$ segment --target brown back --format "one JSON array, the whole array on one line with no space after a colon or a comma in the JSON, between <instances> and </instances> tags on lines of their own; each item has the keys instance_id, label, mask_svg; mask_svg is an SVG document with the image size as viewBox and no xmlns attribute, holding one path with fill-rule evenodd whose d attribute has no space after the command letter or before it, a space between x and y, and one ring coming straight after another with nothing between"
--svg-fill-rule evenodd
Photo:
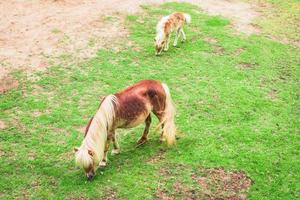
<instances>
[{"instance_id":1,"label":"brown back","mask_svg":"<svg viewBox=\"0 0 300 200\"><path fill-rule=\"evenodd\" d=\"M149 112L147 106L147 105L151 105L153 113L159 113L163 111L165 107L165 102L166 96L163 87L159 81L151 80L143 80L128 88L122 91L115 94L118 99L119 104L118 107L118 115L120 118L128 120L128 121L133 120L143 112Z\"/></svg>"}]
</instances>

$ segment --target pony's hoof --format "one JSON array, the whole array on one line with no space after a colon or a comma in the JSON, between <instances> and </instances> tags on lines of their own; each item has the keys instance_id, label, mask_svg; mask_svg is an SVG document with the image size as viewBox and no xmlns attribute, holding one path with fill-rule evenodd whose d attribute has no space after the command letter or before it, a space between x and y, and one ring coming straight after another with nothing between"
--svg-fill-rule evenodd
<instances>
[{"instance_id":1,"label":"pony's hoof","mask_svg":"<svg viewBox=\"0 0 300 200\"><path fill-rule=\"evenodd\" d=\"M100 161L99 166L101 168L102 168L106 167L107 163L106 161Z\"/></svg>"},{"instance_id":2,"label":"pony's hoof","mask_svg":"<svg viewBox=\"0 0 300 200\"><path fill-rule=\"evenodd\" d=\"M140 139L137 143L136 147L138 147L146 143L147 139Z\"/></svg>"},{"instance_id":3,"label":"pony's hoof","mask_svg":"<svg viewBox=\"0 0 300 200\"><path fill-rule=\"evenodd\" d=\"M118 149L113 149L111 153L111 155L116 155L120 153L120 150Z\"/></svg>"},{"instance_id":4,"label":"pony's hoof","mask_svg":"<svg viewBox=\"0 0 300 200\"><path fill-rule=\"evenodd\" d=\"M176 45L178 44L173 44L174 47L178 46Z\"/></svg>"},{"instance_id":5,"label":"pony's hoof","mask_svg":"<svg viewBox=\"0 0 300 200\"><path fill-rule=\"evenodd\" d=\"M169 50L168 49L164 49L165 52Z\"/></svg>"}]
</instances>

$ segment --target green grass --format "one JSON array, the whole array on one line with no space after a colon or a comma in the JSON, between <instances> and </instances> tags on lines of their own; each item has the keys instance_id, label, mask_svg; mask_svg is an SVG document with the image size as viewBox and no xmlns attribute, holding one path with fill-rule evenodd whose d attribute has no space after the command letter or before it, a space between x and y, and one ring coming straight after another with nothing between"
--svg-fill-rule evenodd
<instances>
[{"instance_id":1,"label":"green grass","mask_svg":"<svg viewBox=\"0 0 300 200\"><path fill-rule=\"evenodd\" d=\"M300 49L300 1L298 0L267 0L263 1L257 0L244 0L250 3L256 3L258 6L257 10L262 14L257 18L256 23L261 29L262 34L275 39L282 42L287 43L291 43Z\"/></svg>"},{"instance_id":2,"label":"green grass","mask_svg":"<svg viewBox=\"0 0 300 200\"><path fill-rule=\"evenodd\" d=\"M299 145L300 138L299 102L300 52L292 46L279 43L258 35L248 37L236 35L230 27L227 19L207 16L196 7L186 4L169 3L158 7L144 7L146 14L142 16L129 16L127 22L131 32L129 39L134 42L135 47L120 46L120 52L102 50L90 61L77 65L54 66L44 73L38 74L39 80L32 83L19 74L20 87L0 96L0 117L9 127L1 130L0 139L0 198L5 199L19 198L42 199L74 199L85 198L98 199L114 191L118 199L154 199L159 184L165 184L165 190L171 194L173 181L179 181L198 191L200 186L191 179L191 174L199 169L222 167L229 171L244 171L254 182L248 193L248 199L299 199L299 182L300 178ZM143 126L128 130L120 130L120 144L122 153L114 157L109 156L110 164L105 170L99 171L93 182L87 182L83 172L74 165L73 148L80 145L84 135L79 129L86 125L89 119L95 112L103 96L113 93L142 79L158 79L168 84L177 108L176 123L181 134L176 146L169 148L159 143L159 134L153 134L155 125L152 124L149 143L136 150L135 145L143 130ZM192 23L186 28L187 42L179 44L177 48L170 47L169 51L158 57L154 55L153 41L157 19L175 10L179 10L191 13ZM165 153L157 162L151 162L161 151ZM159 172L166 168L172 170L170 174Z\"/></svg>"}]
</instances>

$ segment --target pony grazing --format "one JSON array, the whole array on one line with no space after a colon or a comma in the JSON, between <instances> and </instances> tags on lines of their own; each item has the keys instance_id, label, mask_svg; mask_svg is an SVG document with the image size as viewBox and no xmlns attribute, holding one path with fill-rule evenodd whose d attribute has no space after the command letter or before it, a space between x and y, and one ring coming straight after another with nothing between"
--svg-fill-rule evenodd
<instances>
[{"instance_id":1,"label":"pony grazing","mask_svg":"<svg viewBox=\"0 0 300 200\"><path fill-rule=\"evenodd\" d=\"M151 112L153 112L159 120L159 124L162 128L161 139L162 141L166 140L168 145L171 145L175 143L175 136L176 130L174 122L175 112L170 93L167 85L158 81L152 80L143 80L124 90L113 95L109 95L104 98L100 104L100 106L93 118L89 122L85 132L85 137L80 147L75 149L75 158L76 164L84 169L88 180L91 180L94 176L98 166L106 166L107 158L107 153L109 149L110 142L113 141L113 147L112 154L118 154L120 151L115 132L116 128L127 128L134 127L142 123L145 123L145 129L137 144L140 145L146 142L151 122Z\"/></svg>"},{"instance_id":2,"label":"pony grazing","mask_svg":"<svg viewBox=\"0 0 300 200\"><path fill-rule=\"evenodd\" d=\"M170 37L172 32L175 31L176 35L175 34L175 39L173 45L173 46L177 46L177 42L180 35L181 33L182 37L182 41L183 41L187 40L185 34L183 30L183 27L185 23L190 23L191 21L191 16L188 14L177 12L176 12L162 18L158 23L156 29L155 45L156 49L156 55L160 55L162 51L162 50L167 51L169 47Z\"/></svg>"}]
</instances>

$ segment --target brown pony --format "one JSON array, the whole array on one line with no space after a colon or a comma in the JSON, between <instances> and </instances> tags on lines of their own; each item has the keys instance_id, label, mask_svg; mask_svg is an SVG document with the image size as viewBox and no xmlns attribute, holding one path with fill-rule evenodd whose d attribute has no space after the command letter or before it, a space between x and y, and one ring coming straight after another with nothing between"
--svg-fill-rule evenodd
<instances>
[{"instance_id":1,"label":"brown pony","mask_svg":"<svg viewBox=\"0 0 300 200\"><path fill-rule=\"evenodd\" d=\"M162 127L161 140L166 140L167 144L171 145L175 143L175 134L176 130L174 122L175 111L169 90L166 84L153 80L143 80L124 90L113 95L106 96L101 103L98 110L87 126L84 140L79 148L75 148L75 159L77 165L84 168L88 180L91 180L94 176L98 166L106 166L107 154L111 140L113 143L113 147L112 154L117 154L120 152L118 143L117 143L115 131L118 128L127 128L134 127L144 122L145 124L145 128L142 137L138 140L138 145L142 144L146 142L151 122L151 112L153 112L158 118Z\"/></svg>"}]
</instances>

